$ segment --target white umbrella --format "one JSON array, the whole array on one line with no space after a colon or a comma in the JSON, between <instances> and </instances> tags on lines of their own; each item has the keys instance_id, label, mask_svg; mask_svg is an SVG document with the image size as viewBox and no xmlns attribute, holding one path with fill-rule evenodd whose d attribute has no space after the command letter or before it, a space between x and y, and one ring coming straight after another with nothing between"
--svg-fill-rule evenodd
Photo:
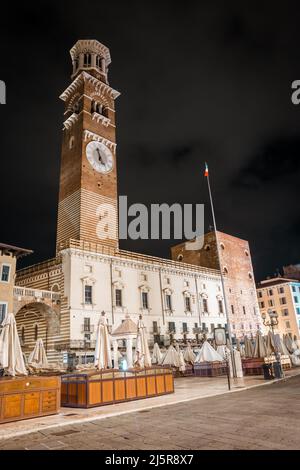
<instances>
[{"instance_id":1,"label":"white umbrella","mask_svg":"<svg viewBox=\"0 0 300 470\"><path fill-rule=\"evenodd\" d=\"M155 343L153 348L152 359L152 363L155 364L161 364L163 357L163 356L160 349L158 344L156 343Z\"/></svg>"},{"instance_id":2,"label":"white umbrella","mask_svg":"<svg viewBox=\"0 0 300 470\"><path fill-rule=\"evenodd\" d=\"M213 362L217 361L219 362L223 362L223 357L207 342L209 341L205 341L203 344L201 349L198 354L196 358L195 363L204 362Z\"/></svg>"},{"instance_id":3,"label":"white umbrella","mask_svg":"<svg viewBox=\"0 0 300 470\"><path fill-rule=\"evenodd\" d=\"M263 337L260 331L258 331L256 335L254 351L253 357L258 358L264 358L267 354L267 353Z\"/></svg>"},{"instance_id":4,"label":"white umbrella","mask_svg":"<svg viewBox=\"0 0 300 470\"><path fill-rule=\"evenodd\" d=\"M97 331L97 335L95 353L95 358L94 365L98 370L112 368L111 347L111 343L109 334L108 329L108 322L105 316L105 313L103 312L100 318Z\"/></svg>"},{"instance_id":5,"label":"white umbrella","mask_svg":"<svg viewBox=\"0 0 300 470\"><path fill-rule=\"evenodd\" d=\"M14 315L11 313L7 314L2 324L3 329L0 335L0 364L8 374L12 376L19 375L27 375L27 371L25 367L23 356L21 348Z\"/></svg>"},{"instance_id":6,"label":"white umbrella","mask_svg":"<svg viewBox=\"0 0 300 470\"><path fill-rule=\"evenodd\" d=\"M252 358L253 356L253 347L252 343L248 337L246 336L245 335L244 339L245 357L248 358Z\"/></svg>"},{"instance_id":7,"label":"white umbrella","mask_svg":"<svg viewBox=\"0 0 300 470\"><path fill-rule=\"evenodd\" d=\"M49 366L45 349L43 344L43 340L42 339L38 339L35 345L34 349L30 354L28 358L28 365L33 367L37 369L44 369L49 367Z\"/></svg>"},{"instance_id":8,"label":"white umbrella","mask_svg":"<svg viewBox=\"0 0 300 470\"><path fill-rule=\"evenodd\" d=\"M193 351L190 344L189 343L184 353L184 359L187 363L191 363L192 364L195 362L196 356Z\"/></svg>"},{"instance_id":9,"label":"white umbrella","mask_svg":"<svg viewBox=\"0 0 300 470\"><path fill-rule=\"evenodd\" d=\"M183 372L184 372L186 368L184 358L183 353L180 348L178 344L176 346L176 350L178 354L180 366L179 365L179 370Z\"/></svg>"},{"instance_id":10,"label":"white umbrella","mask_svg":"<svg viewBox=\"0 0 300 470\"><path fill-rule=\"evenodd\" d=\"M177 367L179 368L181 366L180 361L179 355L173 345L170 345L162 362L162 365L167 365Z\"/></svg>"},{"instance_id":11,"label":"white umbrella","mask_svg":"<svg viewBox=\"0 0 300 470\"><path fill-rule=\"evenodd\" d=\"M139 319L138 326L138 330L136 344L135 356L135 360L134 362L136 366L141 367L149 367L152 365L151 361L151 357L149 349L147 337L146 332L146 328L142 320L141 314Z\"/></svg>"}]
</instances>

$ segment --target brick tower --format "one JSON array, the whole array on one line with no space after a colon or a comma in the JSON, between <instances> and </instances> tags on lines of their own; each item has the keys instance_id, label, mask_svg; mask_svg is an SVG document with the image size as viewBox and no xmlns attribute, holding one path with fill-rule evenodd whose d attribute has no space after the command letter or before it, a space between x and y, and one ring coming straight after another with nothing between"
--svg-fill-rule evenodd
<instances>
[{"instance_id":1,"label":"brick tower","mask_svg":"<svg viewBox=\"0 0 300 470\"><path fill-rule=\"evenodd\" d=\"M57 237L57 252L72 239L78 241L85 241L118 248L118 215L117 190L115 104L115 100L120 94L108 85L108 67L111 62L109 49L95 40L79 40L70 51L73 67L72 82L60 97L65 102L61 162Z\"/></svg>"}]
</instances>

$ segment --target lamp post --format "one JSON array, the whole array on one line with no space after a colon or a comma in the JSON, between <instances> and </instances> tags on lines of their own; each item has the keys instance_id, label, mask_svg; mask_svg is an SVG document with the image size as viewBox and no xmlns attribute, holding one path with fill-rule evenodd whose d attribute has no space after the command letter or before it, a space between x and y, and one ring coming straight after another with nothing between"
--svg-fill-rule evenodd
<instances>
[{"instance_id":1,"label":"lamp post","mask_svg":"<svg viewBox=\"0 0 300 470\"><path fill-rule=\"evenodd\" d=\"M267 320L267 316L265 312L262 314L263 324L271 329L273 335L275 347L275 356L276 360L279 364L281 363L280 358L280 353L278 350L277 344L275 342L274 327L276 327L279 323L278 316L277 312L270 309L268 311L269 320Z\"/></svg>"}]
</instances>

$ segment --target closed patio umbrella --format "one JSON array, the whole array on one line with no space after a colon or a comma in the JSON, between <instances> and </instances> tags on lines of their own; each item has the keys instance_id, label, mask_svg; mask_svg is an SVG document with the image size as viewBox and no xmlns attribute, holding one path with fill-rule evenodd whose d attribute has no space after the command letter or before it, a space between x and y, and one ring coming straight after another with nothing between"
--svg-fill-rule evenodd
<instances>
[{"instance_id":1,"label":"closed patio umbrella","mask_svg":"<svg viewBox=\"0 0 300 470\"><path fill-rule=\"evenodd\" d=\"M191 347L190 342L185 350L184 355L184 360L188 363L194 364L193 363L195 362L196 356L193 351Z\"/></svg>"},{"instance_id":2,"label":"closed patio umbrella","mask_svg":"<svg viewBox=\"0 0 300 470\"><path fill-rule=\"evenodd\" d=\"M161 364L163 357L163 356L160 349L158 344L156 343L155 343L153 348L152 359L152 364Z\"/></svg>"},{"instance_id":3,"label":"closed patio umbrella","mask_svg":"<svg viewBox=\"0 0 300 470\"><path fill-rule=\"evenodd\" d=\"M28 360L28 366L32 366L36 369L44 369L49 367L45 349L43 344L43 340L42 339L38 339L35 345L34 349L30 354Z\"/></svg>"},{"instance_id":4,"label":"closed patio umbrella","mask_svg":"<svg viewBox=\"0 0 300 470\"><path fill-rule=\"evenodd\" d=\"M290 354L294 353L293 352L293 343L289 334L285 334L287 335L284 335L284 343L286 347Z\"/></svg>"},{"instance_id":5,"label":"closed patio umbrella","mask_svg":"<svg viewBox=\"0 0 300 470\"><path fill-rule=\"evenodd\" d=\"M274 336L272 332L270 330L268 334L266 337L266 355L269 356L274 353L275 353L275 345Z\"/></svg>"},{"instance_id":6,"label":"closed patio umbrella","mask_svg":"<svg viewBox=\"0 0 300 470\"><path fill-rule=\"evenodd\" d=\"M252 358L254 352L252 343L248 337L246 335L244 338L245 357L246 358Z\"/></svg>"},{"instance_id":7,"label":"closed patio umbrella","mask_svg":"<svg viewBox=\"0 0 300 470\"><path fill-rule=\"evenodd\" d=\"M253 358L254 357L257 358L264 358L267 354L267 353L263 337L260 331L258 331L256 335Z\"/></svg>"},{"instance_id":8,"label":"closed patio umbrella","mask_svg":"<svg viewBox=\"0 0 300 470\"><path fill-rule=\"evenodd\" d=\"M184 357L183 353L178 344L176 346L176 350L178 354L179 358L179 364L180 362L179 370L182 372L184 372L186 368Z\"/></svg>"},{"instance_id":9,"label":"closed patio umbrella","mask_svg":"<svg viewBox=\"0 0 300 470\"><path fill-rule=\"evenodd\" d=\"M143 322L142 317L140 314L138 325L138 330L136 343L135 360L134 362L136 366L141 367L149 367L152 365L151 361L151 357L149 349L147 337L146 332L146 328Z\"/></svg>"},{"instance_id":10,"label":"closed patio umbrella","mask_svg":"<svg viewBox=\"0 0 300 470\"><path fill-rule=\"evenodd\" d=\"M94 365L98 370L112 368L111 345L110 336L108 330L108 322L104 312L102 312L98 326L95 353L95 358Z\"/></svg>"},{"instance_id":11,"label":"closed patio umbrella","mask_svg":"<svg viewBox=\"0 0 300 470\"><path fill-rule=\"evenodd\" d=\"M7 373L12 376L21 375L27 375L27 371L25 366L22 352L21 348L14 315L11 313L7 314L2 324L3 329L0 335L0 364Z\"/></svg>"}]
</instances>

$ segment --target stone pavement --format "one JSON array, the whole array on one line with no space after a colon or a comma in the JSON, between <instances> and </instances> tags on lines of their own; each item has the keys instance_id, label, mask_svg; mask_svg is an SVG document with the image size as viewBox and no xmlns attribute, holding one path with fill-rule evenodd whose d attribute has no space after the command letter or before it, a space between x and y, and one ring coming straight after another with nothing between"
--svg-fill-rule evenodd
<instances>
[{"instance_id":1,"label":"stone pavement","mask_svg":"<svg viewBox=\"0 0 300 470\"><path fill-rule=\"evenodd\" d=\"M62 427L85 422L112 417L135 412L148 410L157 407L163 407L170 405L181 403L197 399L220 395L228 392L227 378L223 377L211 378L189 377L175 380L175 393L158 397L105 406L87 409L71 408L61 408L61 412L57 415L38 418L3 424L0 427L0 440L28 433L36 432L60 426ZM248 377L241 379L236 379L232 384L231 394L250 387L265 386L270 386L270 381L264 381L263 376ZM300 374L300 370L295 369L286 372L286 378Z\"/></svg>"},{"instance_id":2,"label":"stone pavement","mask_svg":"<svg viewBox=\"0 0 300 470\"><path fill-rule=\"evenodd\" d=\"M300 375L285 381L274 382L269 386L255 388L208 398L197 399L168 406L139 411L135 413L125 414L105 419L99 419L83 423L48 429L0 441L0 450L14 450L18 449L39 450L59 449L64 450L94 449L103 450L168 450L229 449L235 450L252 449L300 449Z\"/></svg>"}]
</instances>

